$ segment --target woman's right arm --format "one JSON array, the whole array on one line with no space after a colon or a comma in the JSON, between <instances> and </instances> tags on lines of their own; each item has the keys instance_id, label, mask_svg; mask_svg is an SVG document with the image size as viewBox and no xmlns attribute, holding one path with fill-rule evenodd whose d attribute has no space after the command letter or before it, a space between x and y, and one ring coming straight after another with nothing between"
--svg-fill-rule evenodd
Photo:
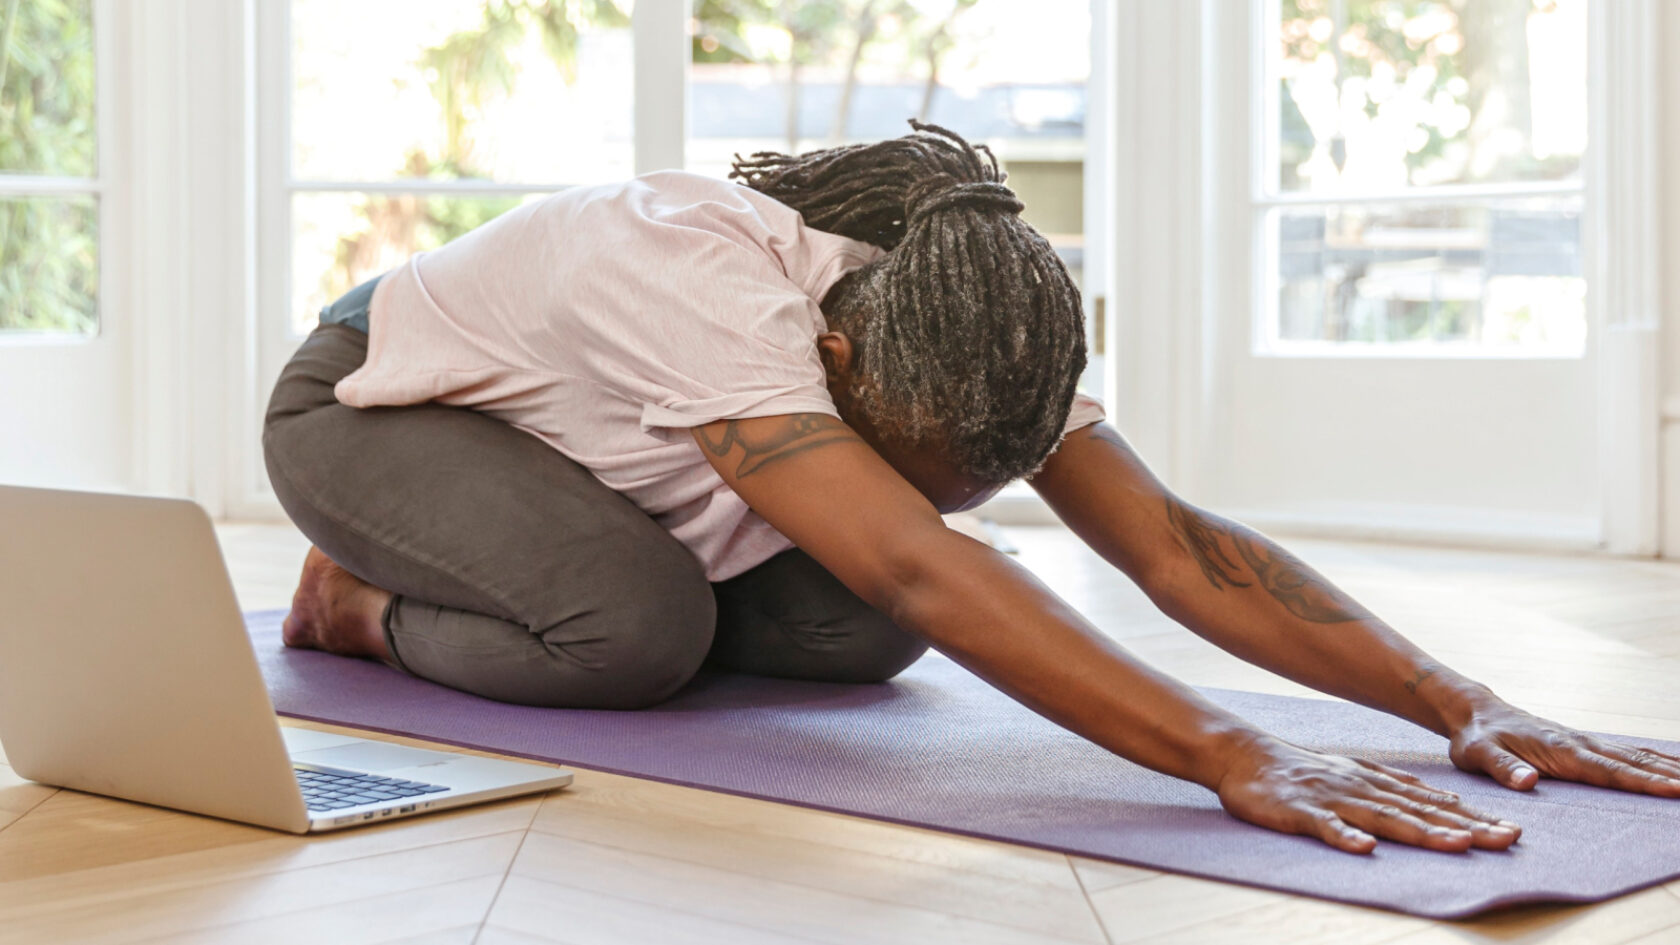
<instances>
[{"instance_id":1,"label":"woman's right arm","mask_svg":"<svg viewBox=\"0 0 1680 945\"><path fill-rule=\"evenodd\" d=\"M936 509L845 424L824 414L802 414L714 422L693 431L701 447L724 480L748 505L871 605L1033 711L1132 761L1215 790L1228 811L1242 819L1288 833L1309 834L1350 852L1367 852L1380 837L1451 851L1470 847L1472 823L1492 820L1461 807L1456 796L1428 788L1400 771L1298 748L1267 735L1131 656L1006 556L945 526Z\"/></svg>"}]
</instances>

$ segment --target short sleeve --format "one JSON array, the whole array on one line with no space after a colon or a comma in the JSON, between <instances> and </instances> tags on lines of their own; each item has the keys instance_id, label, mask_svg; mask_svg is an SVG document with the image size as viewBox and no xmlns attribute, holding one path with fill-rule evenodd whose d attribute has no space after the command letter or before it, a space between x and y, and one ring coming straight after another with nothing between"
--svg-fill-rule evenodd
<instances>
[{"instance_id":1,"label":"short sleeve","mask_svg":"<svg viewBox=\"0 0 1680 945\"><path fill-rule=\"evenodd\" d=\"M1076 395L1071 409L1063 430L1064 435L1106 419L1106 412L1101 401L1079 390Z\"/></svg>"},{"instance_id":2,"label":"short sleeve","mask_svg":"<svg viewBox=\"0 0 1680 945\"><path fill-rule=\"evenodd\" d=\"M640 424L644 432L660 428L690 428L725 419L739 419L788 414L817 413L839 418L825 383L825 374L815 343L816 330L786 331L746 331L713 323L711 331L687 333L681 355L668 358L660 381L661 395L642 404ZM792 320L811 320L807 312L788 315ZM803 299L785 306L791 308L816 304Z\"/></svg>"},{"instance_id":3,"label":"short sleeve","mask_svg":"<svg viewBox=\"0 0 1680 945\"><path fill-rule=\"evenodd\" d=\"M723 419L742 419L789 414L819 413L839 419L839 415L830 397L824 392L819 395L802 387L724 393L717 396L674 401L664 404L643 404L640 423L644 431L660 428L692 428Z\"/></svg>"}]
</instances>

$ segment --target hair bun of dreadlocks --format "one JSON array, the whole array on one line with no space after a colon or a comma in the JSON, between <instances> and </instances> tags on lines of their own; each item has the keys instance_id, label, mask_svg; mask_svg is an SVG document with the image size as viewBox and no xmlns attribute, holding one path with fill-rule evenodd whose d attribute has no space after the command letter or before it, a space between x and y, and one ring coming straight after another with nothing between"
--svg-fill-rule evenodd
<instances>
[{"instance_id":1,"label":"hair bun of dreadlocks","mask_svg":"<svg viewBox=\"0 0 1680 945\"><path fill-rule=\"evenodd\" d=\"M1024 204L1008 186L994 181L960 181L946 174L937 174L910 187L905 198L905 219L907 228L928 215L947 209L969 209L986 212L1017 214L1024 210Z\"/></svg>"}]
</instances>

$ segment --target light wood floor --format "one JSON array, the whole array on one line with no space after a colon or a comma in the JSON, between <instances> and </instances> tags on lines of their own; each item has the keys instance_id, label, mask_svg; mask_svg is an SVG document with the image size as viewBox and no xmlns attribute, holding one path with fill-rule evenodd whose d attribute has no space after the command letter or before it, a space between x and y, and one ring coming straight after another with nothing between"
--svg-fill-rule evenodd
<instances>
[{"instance_id":1,"label":"light wood floor","mask_svg":"<svg viewBox=\"0 0 1680 945\"><path fill-rule=\"evenodd\" d=\"M821 942L844 943L1331 943L1538 942L1592 945L1680 943L1680 881L1595 906L1524 908L1472 922L1443 923L582 770L570 790L315 838L304 838L27 783L0 765L0 943L91 942L560 943ZM1302 541L1290 545L1427 648L1518 702L1571 725L1680 740L1680 565ZM1030 567L1134 652L1190 683L1289 693L1302 690L1224 655L1158 616L1138 593L1059 529L1008 529ZM284 606L305 545L289 528L233 525L221 533L244 607Z\"/></svg>"}]
</instances>

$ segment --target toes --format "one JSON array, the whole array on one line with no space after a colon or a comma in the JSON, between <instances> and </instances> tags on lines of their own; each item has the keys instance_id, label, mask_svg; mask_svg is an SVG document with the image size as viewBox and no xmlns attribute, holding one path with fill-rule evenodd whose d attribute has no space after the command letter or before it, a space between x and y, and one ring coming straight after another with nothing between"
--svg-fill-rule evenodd
<instances>
[{"instance_id":1,"label":"toes","mask_svg":"<svg viewBox=\"0 0 1680 945\"><path fill-rule=\"evenodd\" d=\"M282 626L282 641L285 646L296 648L313 648L314 642L311 624L294 609L286 618Z\"/></svg>"}]
</instances>

